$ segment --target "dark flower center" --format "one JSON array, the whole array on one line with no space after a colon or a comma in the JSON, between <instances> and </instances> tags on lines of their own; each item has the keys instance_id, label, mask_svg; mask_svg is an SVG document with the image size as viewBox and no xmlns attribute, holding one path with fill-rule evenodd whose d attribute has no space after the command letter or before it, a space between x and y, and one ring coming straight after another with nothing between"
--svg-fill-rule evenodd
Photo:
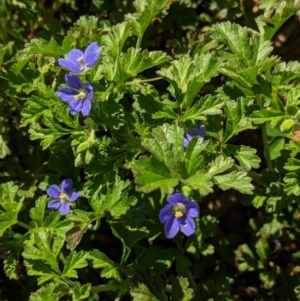
<instances>
[{"instance_id":1,"label":"dark flower center","mask_svg":"<svg viewBox=\"0 0 300 301\"><path fill-rule=\"evenodd\" d=\"M61 191L59 198L62 203L66 203L68 200L68 195L62 192Z\"/></svg>"},{"instance_id":2,"label":"dark flower center","mask_svg":"<svg viewBox=\"0 0 300 301\"><path fill-rule=\"evenodd\" d=\"M186 208L184 204L182 203L178 203L173 206L172 211L176 218L181 218L182 216L186 214Z\"/></svg>"}]
</instances>

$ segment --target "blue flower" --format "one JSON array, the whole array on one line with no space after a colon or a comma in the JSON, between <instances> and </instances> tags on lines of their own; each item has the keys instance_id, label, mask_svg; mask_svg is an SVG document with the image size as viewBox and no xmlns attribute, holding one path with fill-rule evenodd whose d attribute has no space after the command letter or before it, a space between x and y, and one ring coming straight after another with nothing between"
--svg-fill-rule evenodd
<instances>
[{"instance_id":1,"label":"blue flower","mask_svg":"<svg viewBox=\"0 0 300 301\"><path fill-rule=\"evenodd\" d=\"M201 125L199 129L195 128L189 129L187 133L186 138L184 138L183 144L185 150L187 148L189 143L193 137L197 137L198 136L204 138L206 130L205 125ZM203 142L206 143L206 141Z\"/></svg>"},{"instance_id":2,"label":"blue flower","mask_svg":"<svg viewBox=\"0 0 300 301\"><path fill-rule=\"evenodd\" d=\"M69 74L65 76L65 81L69 87L65 88L61 88L56 92L57 96L62 100L69 103L69 109L71 114L74 115L82 112L83 115L86 116L90 113L91 107L91 101L93 98L93 88L91 84L87 82L83 85L79 78L74 75Z\"/></svg>"},{"instance_id":3,"label":"blue flower","mask_svg":"<svg viewBox=\"0 0 300 301\"><path fill-rule=\"evenodd\" d=\"M50 185L47 190L47 194L53 199L48 203L48 209L54 210L59 209L61 217L67 214L70 210L70 202L75 202L80 195L80 192L72 191L73 183L71 179L64 179L61 184L61 189L59 186L55 185Z\"/></svg>"},{"instance_id":4,"label":"blue flower","mask_svg":"<svg viewBox=\"0 0 300 301\"><path fill-rule=\"evenodd\" d=\"M97 42L93 42L88 46L84 52L84 54L81 50L77 49L73 49L69 51L66 58L62 58L58 59L58 64L62 67L74 73L83 73L85 72L94 66L98 60L101 54L101 51L99 46Z\"/></svg>"},{"instance_id":5,"label":"blue flower","mask_svg":"<svg viewBox=\"0 0 300 301\"><path fill-rule=\"evenodd\" d=\"M173 238L179 231L183 232L185 236L190 236L195 233L196 226L193 218L199 217L199 210L198 205L194 202L187 200L183 194L179 193L175 193L169 197L167 201L170 204L168 204L160 210L159 216L160 222L164 224L164 231L167 238Z\"/></svg>"}]
</instances>

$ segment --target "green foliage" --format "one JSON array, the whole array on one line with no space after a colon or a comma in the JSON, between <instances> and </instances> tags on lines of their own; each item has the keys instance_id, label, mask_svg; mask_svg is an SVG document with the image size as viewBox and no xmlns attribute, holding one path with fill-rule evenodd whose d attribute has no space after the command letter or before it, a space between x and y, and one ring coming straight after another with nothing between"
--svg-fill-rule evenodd
<instances>
[{"instance_id":1,"label":"green foliage","mask_svg":"<svg viewBox=\"0 0 300 301\"><path fill-rule=\"evenodd\" d=\"M299 279L300 254L299 249L300 141L300 71L294 16L300 12L300 0L223 1L219 0L205 1L181 0L64 1L2 0L0 16L0 177L0 257L5 275L1 281L1 299L9 301L112 300L154 301L235 300L295 300L300 296ZM85 68L83 73L75 74L83 83L82 88L68 87L64 80L69 68L60 67L62 57ZM69 108L85 103L88 91L92 108L87 116L74 112ZM59 193L53 186L66 179L72 179L72 192L61 184ZM91 63L97 55L87 46L96 41L100 47L100 58ZM73 60L74 49L82 51L84 56L79 53ZM171 232L176 234L172 240L167 238ZM182 195L195 206L180 199ZM81 192L75 201L73 192ZM59 92L65 93L64 100Z\"/></svg>"},{"instance_id":2,"label":"green foliage","mask_svg":"<svg viewBox=\"0 0 300 301\"><path fill-rule=\"evenodd\" d=\"M17 193L19 188L17 187L19 186L14 186L12 182L6 182L8 183L1 184L0 187L0 201L1 205L0 218L0 236L2 236L7 229L18 222L18 214L22 207L22 204L24 200L24 197L18 197Z\"/></svg>"}]
</instances>

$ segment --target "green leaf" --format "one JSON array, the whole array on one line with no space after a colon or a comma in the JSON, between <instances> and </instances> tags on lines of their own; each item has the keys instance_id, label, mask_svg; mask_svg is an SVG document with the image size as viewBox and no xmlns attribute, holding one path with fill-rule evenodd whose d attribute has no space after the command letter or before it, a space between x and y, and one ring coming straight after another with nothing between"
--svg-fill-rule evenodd
<instances>
[{"instance_id":1,"label":"green leaf","mask_svg":"<svg viewBox=\"0 0 300 301\"><path fill-rule=\"evenodd\" d=\"M265 272L261 272L259 275L260 280L264 283L264 287L267 288L271 288L275 285L276 281L276 279L275 274L271 271L263 271Z\"/></svg>"},{"instance_id":2,"label":"green leaf","mask_svg":"<svg viewBox=\"0 0 300 301\"><path fill-rule=\"evenodd\" d=\"M166 53L159 51L151 51L145 50L142 52L137 52L136 48L131 47L124 53L118 56L117 61L115 61L113 57L109 56L110 57L103 58L103 71L107 79L111 81L118 82L126 80L127 78L134 77L143 71L158 65L160 65L170 60Z\"/></svg>"},{"instance_id":3,"label":"green leaf","mask_svg":"<svg viewBox=\"0 0 300 301\"><path fill-rule=\"evenodd\" d=\"M16 269L19 262L19 254L18 254L15 252L9 252L7 255L7 256L4 261L4 265L3 269L6 275L9 279L18 279Z\"/></svg>"},{"instance_id":4,"label":"green leaf","mask_svg":"<svg viewBox=\"0 0 300 301\"><path fill-rule=\"evenodd\" d=\"M60 273L60 271L57 260L57 257L64 243L64 237L60 236L53 236L52 231L48 229L37 228L39 229L35 229L33 233L31 233L31 241L26 241L26 245L22 254L24 258L28 259L37 260L42 260L52 268L55 272Z\"/></svg>"},{"instance_id":5,"label":"green leaf","mask_svg":"<svg viewBox=\"0 0 300 301\"><path fill-rule=\"evenodd\" d=\"M84 267L88 265L87 261L89 253L82 251L81 251L78 253L74 250L67 256L63 271L63 275L66 277L71 278L78 278L77 272L76 270Z\"/></svg>"},{"instance_id":6,"label":"green leaf","mask_svg":"<svg viewBox=\"0 0 300 301\"><path fill-rule=\"evenodd\" d=\"M196 56L193 60L187 57L183 57L178 60L172 62L172 66L168 69L164 68L157 72L161 76L170 83L171 87L171 93L174 98L179 101L182 107L190 108L196 96L205 83L209 81L213 76L217 75L218 70L219 66L219 62L216 57L211 54L201 54L200 56ZM196 108L191 113L195 112ZM205 107L202 109L205 110Z\"/></svg>"},{"instance_id":7,"label":"green leaf","mask_svg":"<svg viewBox=\"0 0 300 301\"><path fill-rule=\"evenodd\" d=\"M73 301L86 300L90 295L91 285L89 282L88 284L80 285L76 285L73 289Z\"/></svg>"},{"instance_id":8,"label":"green leaf","mask_svg":"<svg viewBox=\"0 0 300 301\"><path fill-rule=\"evenodd\" d=\"M213 26L212 36L213 38L222 42L226 44L229 48L238 58L243 58L246 62L250 62L252 58L251 47L250 45L248 29L237 24L232 24L229 22L225 22L223 23L217 24Z\"/></svg>"},{"instance_id":9,"label":"green leaf","mask_svg":"<svg viewBox=\"0 0 300 301\"><path fill-rule=\"evenodd\" d=\"M214 176L218 174L222 173L232 167L234 163L234 160L231 158L227 157L219 156L210 164L210 168L208 172L211 176Z\"/></svg>"},{"instance_id":10,"label":"green leaf","mask_svg":"<svg viewBox=\"0 0 300 301\"><path fill-rule=\"evenodd\" d=\"M270 143L269 147L271 160L275 160L277 158L281 156L281 151L284 149L285 145L285 138L278 138L276 139L275 139Z\"/></svg>"},{"instance_id":11,"label":"green leaf","mask_svg":"<svg viewBox=\"0 0 300 301\"><path fill-rule=\"evenodd\" d=\"M132 250L132 248L137 242L143 238L148 236L149 230L148 231L145 227L139 228L132 228L128 225L124 225L124 224L112 221L111 220L110 224L113 234L120 239L123 245L123 256Z\"/></svg>"},{"instance_id":12,"label":"green leaf","mask_svg":"<svg viewBox=\"0 0 300 301\"><path fill-rule=\"evenodd\" d=\"M62 47L58 45L54 38L52 37L49 42L41 38L36 39L36 38L31 40L30 43L25 44L25 48L18 54L19 57L23 59L31 59L32 55L37 55L54 57L56 58L63 55L68 52L62 48Z\"/></svg>"},{"instance_id":13,"label":"green leaf","mask_svg":"<svg viewBox=\"0 0 300 301\"><path fill-rule=\"evenodd\" d=\"M23 127L24 126L37 122L40 117L43 116L47 116L51 117L52 116L51 107L56 103L52 100L46 99L32 95L27 99L26 104L27 106L23 109L21 113L22 117L21 122Z\"/></svg>"},{"instance_id":14,"label":"green leaf","mask_svg":"<svg viewBox=\"0 0 300 301\"><path fill-rule=\"evenodd\" d=\"M226 103L225 112L226 118L227 116L226 127L224 137L225 142L226 142L231 138L237 135L238 133L247 129L252 129L253 127L251 122L247 114L245 106L245 99L241 98L239 98L235 101L227 101Z\"/></svg>"},{"instance_id":15,"label":"green leaf","mask_svg":"<svg viewBox=\"0 0 300 301\"><path fill-rule=\"evenodd\" d=\"M4 159L6 156L11 154L11 152L8 146L7 145L6 141L4 140L3 135L0 135L0 159Z\"/></svg>"},{"instance_id":16,"label":"green leaf","mask_svg":"<svg viewBox=\"0 0 300 301\"><path fill-rule=\"evenodd\" d=\"M181 119L182 121L189 120L205 120L207 115L218 115L222 114L222 112L221 108L223 107L224 103L224 99L222 99L221 95L211 96L213 95L204 95L206 96L200 98L195 104L194 106L185 112Z\"/></svg>"},{"instance_id":17,"label":"green leaf","mask_svg":"<svg viewBox=\"0 0 300 301\"><path fill-rule=\"evenodd\" d=\"M37 199L35 203L35 207L30 210L30 216L33 222L35 222L37 226L42 226L44 221L46 206L46 205L48 201L48 198L45 194Z\"/></svg>"},{"instance_id":18,"label":"green leaf","mask_svg":"<svg viewBox=\"0 0 300 301\"><path fill-rule=\"evenodd\" d=\"M183 159L184 155L183 144L183 130L175 125L164 124L161 126L153 129L152 133L153 139L146 139L142 144L145 148L155 156L159 161L163 163L172 171L179 173L184 173L184 168Z\"/></svg>"},{"instance_id":19,"label":"green leaf","mask_svg":"<svg viewBox=\"0 0 300 301\"><path fill-rule=\"evenodd\" d=\"M162 10L167 9L172 2L173 1L165 0L135 0L134 3L133 3L136 9L136 13L134 14L128 14L126 15L126 19L130 21L130 22L133 27L133 34L139 37L142 37L146 29L151 22L153 18L157 16Z\"/></svg>"},{"instance_id":20,"label":"green leaf","mask_svg":"<svg viewBox=\"0 0 300 301\"><path fill-rule=\"evenodd\" d=\"M191 261L186 257L182 251L178 250L177 249L176 256L176 270L178 275L183 276L188 276L189 272L189 269L192 265Z\"/></svg>"},{"instance_id":21,"label":"green leaf","mask_svg":"<svg viewBox=\"0 0 300 301\"><path fill-rule=\"evenodd\" d=\"M49 127L50 128L42 128L40 125L36 123L31 125L30 130L29 128L30 138L31 140L35 140L42 139L41 145L43 149L47 149L54 141L70 133L70 130L65 129L53 120L53 118L49 117L44 117L43 121L45 125Z\"/></svg>"},{"instance_id":22,"label":"green leaf","mask_svg":"<svg viewBox=\"0 0 300 301\"><path fill-rule=\"evenodd\" d=\"M92 264L93 268L98 268L102 269L100 276L109 279L114 279L118 281L122 281L121 272L121 270L119 264L115 262L110 260L106 255L98 250L92 250L94 251L90 252L88 257L91 261L92 259Z\"/></svg>"},{"instance_id":23,"label":"green leaf","mask_svg":"<svg viewBox=\"0 0 300 301\"><path fill-rule=\"evenodd\" d=\"M299 196L300 194L300 183L299 185L300 170L296 170L296 171L289 173L283 179L286 184L284 188L284 190L288 196L293 194L297 196Z\"/></svg>"},{"instance_id":24,"label":"green leaf","mask_svg":"<svg viewBox=\"0 0 300 301\"><path fill-rule=\"evenodd\" d=\"M101 40L101 45L105 45L108 49L103 51L103 55L105 55L107 50L107 52L107 56L108 55L114 58L118 58L118 57L122 52L123 46L127 39L131 34L130 22L123 22L111 27L110 32L103 36Z\"/></svg>"},{"instance_id":25,"label":"green leaf","mask_svg":"<svg viewBox=\"0 0 300 301\"><path fill-rule=\"evenodd\" d=\"M240 271L254 271L260 268L264 268L262 264L259 260L257 256L253 251L247 244L242 244L244 245L239 246L238 250L234 253L236 253L236 259L238 263L238 267Z\"/></svg>"},{"instance_id":26,"label":"green leaf","mask_svg":"<svg viewBox=\"0 0 300 301\"><path fill-rule=\"evenodd\" d=\"M141 270L145 270L149 269L156 275L161 275L165 273L171 267L174 257L174 249L170 248L166 248L155 246L150 246L149 248L145 249L141 256L137 258L131 263L125 267L124 272L129 276L131 276L141 271Z\"/></svg>"},{"instance_id":27,"label":"green leaf","mask_svg":"<svg viewBox=\"0 0 300 301\"><path fill-rule=\"evenodd\" d=\"M269 110L261 109L263 110L256 111L252 114L251 119L254 123L258 124L262 124L266 122L270 122L271 127L275 127L281 120L285 118L285 114L284 112L272 110L273 111Z\"/></svg>"},{"instance_id":28,"label":"green leaf","mask_svg":"<svg viewBox=\"0 0 300 301\"><path fill-rule=\"evenodd\" d=\"M45 296L47 296L47 301L59 301L59 296L55 291L56 287L54 283L48 283L50 284L43 285L39 290L34 293L31 294L30 297L29 301L43 301L45 300Z\"/></svg>"},{"instance_id":29,"label":"green leaf","mask_svg":"<svg viewBox=\"0 0 300 301\"><path fill-rule=\"evenodd\" d=\"M266 40L271 40L274 35L282 25L300 9L300 4L295 1L271 1L269 5L267 1L263 1L265 2L260 3L260 8L264 9L264 14L255 19L261 34Z\"/></svg>"},{"instance_id":30,"label":"green leaf","mask_svg":"<svg viewBox=\"0 0 300 301\"><path fill-rule=\"evenodd\" d=\"M243 166L243 168L248 171L252 169L250 168L255 168L255 169L259 168L261 160L256 154L256 150L248 146L241 145L239 146L227 144L226 147L226 151L228 151L228 153L233 155L239 162L242 168Z\"/></svg>"},{"instance_id":31,"label":"green leaf","mask_svg":"<svg viewBox=\"0 0 300 301\"><path fill-rule=\"evenodd\" d=\"M132 284L130 290L130 294L133 298L133 301L167 301L168 299L164 292L165 285L162 280L160 276L154 273L150 269L146 270L141 270L135 274L132 280Z\"/></svg>"},{"instance_id":32,"label":"green leaf","mask_svg":"<svg viewBox=\"0 0 300 301\"><path fill-rule=\"evenodd\" d=\"M189 283L187 278L180 277L176 277L172 282L172 301L189 301L193 299L193 295L194 295L193 291L190 287L189 289Z\"/></svg>"},{"instance_id":33,"label":"green leaf","mask_svg":"<svg viewBox=\"0 0 300 301\"><path fill-rule=\"evenodd\" d=\"M90 204L96 214L101 217L108 211L109 211L112 216L116 218L121 216L121 215L126 213L134 199L134 198L128 196L128 193L131 188L131 181L122 181L117 177L115 183L110 184L108 183L98 185L98 189L94 192L90 202Z\"/></svg>"},{"instance_id":34,"label":"green leaf","mask_svg":"<svg viewBox=\"0 0 300 301\"><path fill-rule=\"evenodd\" d=\"M217 232L218 221L215 217L209 216L205 216L204 218L198 219L195 220L196 224L196 235L194 235L188 238L185 245L185 249L186 249L188 253L195 254L197 255L202 254L203 256L210 255L214 253L214 247L204 242L204 239L211 237Z\"/></svg>"},{"instance_id":35,"label":"green leaf","mask_svg":"<svg viewBox=\"0 0 300 301\"><path fill-rule=\"evenodd\" d=\"M194 175L186 179L182 179L182 181L185 185L190 186L190 187L199 191L200 195L204 196L212 192L213 192L212 186L213 188L213 183L211 177L211 175L206 172L202 170L198 170Z\"/></svg>"},{"instance_id":36,"label":"green leaf","mask_svg":"<svg viewBox=\"0 0 300 301\"><path fill-rule=\"evenodd\" d=\"M162 192L166 194L171 194L173 191L173 187L175 187L180 179L180 176L174 174L162 163L157 160L153 157L149 158L145 157L136 162L133 166L133 171L135 178L135 182L137 185L136 189L143 192L148 193L157 189L161 189Z\"/></svg>"},{"instance_id":37,"label":"green leaf","mask_svg":"<svg viewBox=\"0 0 300 301\"><path fill-rule=\"evenodd\" d=\"M1 184L0 187L0 237L2 236L6 229L10 228L13 225L17 223L18 219L18 214L22 207L22 205L24 198L18 198L17 194L19 187L13 185L13 182L6 182L8 183Z\"/></svg>"},{"instance_id":38,"label":"green leaf","mask_svg":"<svg viewBox=\"0 0 300 301\"><path fill-rule=\"evenodd\" d=\"M203 143L203 138L199 137L194 137L189 143L185 153L185 166L187 171L190 176L194 175L195 173L200 167L204 162L204 157L200 155L203 150L204 150L207 145L207 143Z\"/></svg>"},{"instance_id":39,"label":"green leaf","mask_svg":"<svg viewBox=\"0 0 300 301\"><path fill-rule=\"evenodd\" d=\"M234 59L242 59L249 67L265 63L267 57L272 50L271 44L269 40L264 40L258 33L254 33L253 36L249 37L249 32L248 28L239 26L238 24L232 24L229 22L223 22L225 23L220 23L213 26L212 37L217 40L223 42L230 49L234 56L230 56Z\"/></svg>"},{"instance_id":40,"label":"green leaf","mask_svg":"<svg viewBox=\"0 0 300 301\"><path fill-rule=\"evenodd\" d=\"M41 261L35 260L26 259L24 262L27 269L27 274L30 276L38 276L38 284L40 285L47 281L51 280L58 277L52 269L48 266L42 263Z\"/></svg>"},{"instance_id":41,"label":"green leaf","mask_svg":"<svg viewBox=\"0 0 300 301\"><path fill-rule=\"evenodd\" d=\"M251 183L252 179L248 177L246 172L242 172L233 171L228 174L217 176L214 177L214 180L217 185L223 190L227 190L232 188L242 193L249 194L253 194L253 191L254 187Z\"/></svg>"}]
</instances>

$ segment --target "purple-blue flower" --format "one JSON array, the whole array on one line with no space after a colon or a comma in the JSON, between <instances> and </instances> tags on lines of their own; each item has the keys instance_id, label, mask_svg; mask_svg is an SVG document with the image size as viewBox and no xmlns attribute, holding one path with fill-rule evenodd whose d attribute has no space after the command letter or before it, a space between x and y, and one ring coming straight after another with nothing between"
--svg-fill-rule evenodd
<instances>
[{"instance_id":1,"label":"purple-blue flower","mask_svg":"<svg viewBox=\"0 0 300 301\"><path fill-rule=\"evenodd\" d=\"M193 137L197 137L198 136L204 138L206 130L205 125L201 125L199 129L197 128L193 128L189 129L187 133L186 138L184 138L183 145L185 150L187 148L189 143Z\"/></svg>"},{"instance_id":2,"label":"purple-blue flower","mask_svg":"<svg viewBox=\"0 0 300 301\"><path fill-rule=\"evenodd\" d=\"M88 46L84 52L84 54L81 50L77 49L73 49L69 51L66 58L62 58L58 59L58 64L62 67L74 73L83 73L85 72L94 66L98 60L101 54L101 51L99 46L97 42L93 42Z\"/></svg>"},{"instance_id":3,"label":"purple-blue flower","mask_svg":"<svg viewBox=\"0 0 300 301\"><path fill-rule=\"evenodd\" d=\"M183 232L185 236L190 236L195 233L196 226L193 218L199 217L199 210L198 205L194 202L187 200L183 194L179 193L175 193L169 197L167 201L169 203L160 210L159 216L160 222L164 224L164 230L166 237L170 239L174 237L179 231Z\"/></svg>"},{"instance_id":4,"label":"purple-blue flower","mask_svg":"<svg viewBox=\"0 0 300 301\"><path fill-rule=\"evenodd\" d=\"M65 215L70 211L70 202L75 202L80 195L80 192L72 191L73 183L71 179L66 179L64 180L63 180L60 187L56 185L50 185L47 190L47 194L53 199L48 203L48 209L54 210L59 209L60 213L60 215L64 216Z\"/></svg>"},{"instance_id":5,"label":"purple-blue flower","mask_svg":"<svg viewBox=\"0 0 300 301\"><path fill-rule=\"evenodd\" d=\"M73 115L77 114L81 112L85 116L89 115L91 108L91 103L94 94L92 85L87 81L84 85L81 81L76 75L67 74L65 77L66 84L70 87L62 88L58 89L57 93L56 93L59 98L64 101L69 103L69 109L71 114Z\"/></svg>"}]
</instances>

